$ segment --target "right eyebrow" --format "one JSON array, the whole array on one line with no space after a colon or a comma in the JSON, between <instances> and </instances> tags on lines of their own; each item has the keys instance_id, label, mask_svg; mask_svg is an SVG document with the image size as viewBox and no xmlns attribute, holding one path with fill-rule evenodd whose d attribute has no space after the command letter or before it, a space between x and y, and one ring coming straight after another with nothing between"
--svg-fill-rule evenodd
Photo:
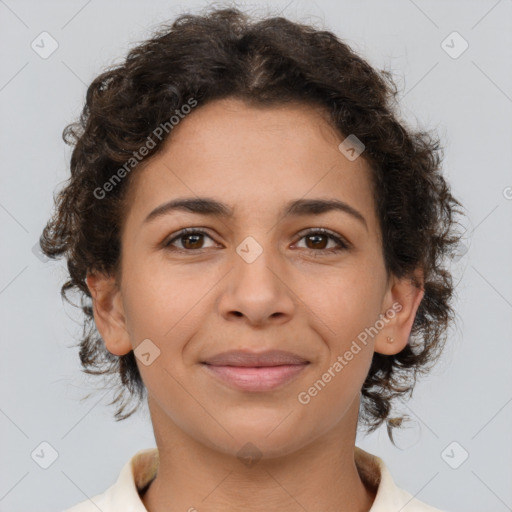
<instances>
[{"instance_id":1,"label":"right eyebrow","mask_svg":"<svg viewBox=\"0 0 512 512\"><path fill-rule=\"evenodd\" d=\"M185 211L193 213L229 218L234 215L232 208L225 204L210 198L181 198L172 200L161 205L156 208L145 218L144 223L152 221L156 218L167 214L173 211Z\"/></svg>"}]
</instances>

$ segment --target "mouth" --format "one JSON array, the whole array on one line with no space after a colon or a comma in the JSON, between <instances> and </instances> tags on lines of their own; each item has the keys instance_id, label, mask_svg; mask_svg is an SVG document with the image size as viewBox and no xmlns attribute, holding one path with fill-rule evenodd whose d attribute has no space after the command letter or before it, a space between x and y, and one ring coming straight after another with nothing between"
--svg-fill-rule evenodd
<instances>
[{"instance_id":1,"label":"mouth","mask_svg":"<svg viewBox=\"0 0 512 512\"><path fill-rule=\"evenodd\" d=\"M270 367L284 365L293 365L309 363L309 361L298 355L290 352L279 350L270 350L258 353L241 350L234 350L220 353L206 359L201 363L217 366L257 367Z\"/></svg>"},{"instance_id":2,"label":"mouth","mask_svg":"<svg viewBox=\"0 0 512 512\"><path fill-rule=\"evenodd\" d=\"M306 369L311 362L293 353L273 350L261 353L254 353L243 351L233 351L220 353L200 363L209 375L231 387L248 392L263 392L281 388L290 382Z\"/></svg>"}]
</instances>

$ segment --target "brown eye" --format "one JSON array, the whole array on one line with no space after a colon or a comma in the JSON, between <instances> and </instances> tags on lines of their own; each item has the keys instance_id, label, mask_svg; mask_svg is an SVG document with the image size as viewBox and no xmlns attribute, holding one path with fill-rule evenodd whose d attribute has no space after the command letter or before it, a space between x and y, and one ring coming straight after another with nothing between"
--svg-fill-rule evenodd
<instances>
[{"instance_id":1,"label":"brown eye","mask_svg":"<svg viewBox=\"0 0 512 512\"><path fill-rule=\"evenodd\" d=\"M201 248L200 245L201 247L203 241L201 237L204 235L200 234L192 234L190 235L184 235L180 237L180 240L182 240L182 245L187 249L196 249ZM185 243L183 243L183 240L185 240Z\"/></svg>"},{"instance_id":2,"label":"brown eye","mask_svg":"<svg viewBox=\"0 0 512 512\"><path fill-rule=\"evenodd\" d=\"M205 231L198 229L188 228L179 232L174 237L164 244L164 247L171 250L175 248L179 250L191 252L203 249L204 237L212 239ZM181 247L175 247L174 242L181 242Z\"/></svg>"},{"instance_id":3,"label":"brown eye","mask_svg":"<svg viewBox=\"0 0 512 512\"><path fill-rule=\"evenodd\" d=\"M328 242L328 238L326 235L320 234L312 234L314 235L309 235L305 237L306 241L311 243L312 247L307 246L309 247L307 248L316 249L325 249L326 246Z\"/></svg>"},{"instance_id":4,"label":"brown eye","mask_svg":"<svg viewBox=\"0 0 512 512\"><path fill-rule=\"evenodd\" d=\"M300 240L305 239L306 249L312 253L331 253L349 249L350 245L341 237L333 233L322 228L322 229L311 230L303 235ZM334 241L335 243L334 247L327 248L329 241Z\"/></svg>"}]
</instances>

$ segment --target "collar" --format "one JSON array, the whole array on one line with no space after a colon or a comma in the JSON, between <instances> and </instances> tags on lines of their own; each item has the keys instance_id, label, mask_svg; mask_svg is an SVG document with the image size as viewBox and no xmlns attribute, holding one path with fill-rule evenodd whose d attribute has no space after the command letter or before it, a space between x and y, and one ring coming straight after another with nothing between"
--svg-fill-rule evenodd
<instances>
[{"instance_id":1,"label":"collar","mask_svg":"<svg viewBox=\"0 0 512 512\"><path fill-rule=\"evenodd\" d=\"M157 474L159 463L159 454L157 448L149 448L137 452L123 467L115 484L102 493L65 511L66 512L88 512L97 511L98 506L104 512L115 512L119 510L126 512L147 512L139 494L144 488ZM360 448L355 446L355 463L362 480L370 487L377 490L374 502L369 512L443 512L418 500L406 491L396 486L388 469L382 459Z\"/></svg>"}]
</instances>

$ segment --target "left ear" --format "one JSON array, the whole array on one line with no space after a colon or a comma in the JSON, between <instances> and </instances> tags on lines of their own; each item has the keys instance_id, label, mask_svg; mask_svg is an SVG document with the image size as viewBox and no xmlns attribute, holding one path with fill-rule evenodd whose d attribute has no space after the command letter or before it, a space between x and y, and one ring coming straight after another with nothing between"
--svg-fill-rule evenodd
<instances>
[{"instance_id":1,"label":"left ear","mask_svg":"<svg viewBox=\"0 0 512 512\"><path fill-rule=\"evenodd\" d=\"M418 308L424 295L424 281L422 269L418 268L414 273L415 279L411 277L398 278L395 276L390 277L390 285L383 302L385 308L382 314L389 320L384 320L385 325L381 331L377 335L374 346L375 352L386 355L391 355L396 354L403 350L408 343L411 330Z\"/></svg>"}]
</instances>

